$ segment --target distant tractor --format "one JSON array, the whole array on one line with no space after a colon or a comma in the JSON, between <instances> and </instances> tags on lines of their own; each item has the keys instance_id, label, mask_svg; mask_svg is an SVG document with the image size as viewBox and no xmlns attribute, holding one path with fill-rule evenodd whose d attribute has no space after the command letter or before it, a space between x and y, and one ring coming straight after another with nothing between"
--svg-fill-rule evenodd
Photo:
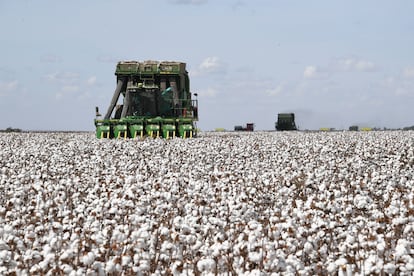
<instances>
[{"instance_id":1,"label":"distant tractor","mask_svg":"<svg viewBox=\"0 0 414 276\"><path fill-rule=\"evenodd\" d=\"M295 117L294 113L279 113L278 115L278 119L275 125L276 130L280 131L291 130L297 130L297 128L295 122Z\"/></svg>"},{"instance_id":2,"label":"distant tractor","mask_svg":"<svg viewBox=\"0 0 414 276\"><path fill-rule=\"evenodd\" d=\"M248 123L247 122L246 127L240 126L236 126L234 127L234 131L254 131L254 124L252 123Z\"/></svg>"}]
</instances>

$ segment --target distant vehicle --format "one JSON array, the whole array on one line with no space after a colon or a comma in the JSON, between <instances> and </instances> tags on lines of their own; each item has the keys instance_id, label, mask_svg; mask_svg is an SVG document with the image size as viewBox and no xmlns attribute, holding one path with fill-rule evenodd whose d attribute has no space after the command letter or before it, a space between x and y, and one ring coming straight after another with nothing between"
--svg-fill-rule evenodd
<instances>
[{"instance_id":1,"label":"distant vehicle","mask_svg":"<svg viewBox=\"0 0 414 276\"><path fill-rule=\"evenodd\" d=\"M248 123L247 122L246 127L240 126L236 126L234 127L234 131L254 131L254 124L252 123Z\"/></svg>"},{"instance_id":2,"label":"distant vehicle","mask_svg":"<svg viewBox=\"0 0 414 276\"><path fill-rule=\"evenodd\" d=\"M294 113L279 113L278 115L278 119L275 125L276 130L280 131L291 130L297 130L297 128L295 122L295 117Z\"/></svg>"}]
</instances>

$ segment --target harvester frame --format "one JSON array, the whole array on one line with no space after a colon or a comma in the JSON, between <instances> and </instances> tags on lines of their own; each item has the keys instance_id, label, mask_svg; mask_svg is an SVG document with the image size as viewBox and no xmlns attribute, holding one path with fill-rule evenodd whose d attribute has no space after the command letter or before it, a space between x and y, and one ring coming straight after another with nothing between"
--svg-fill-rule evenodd
<instances>
[{"instance_id":1,"label":"harvester frame","mask_svg":"<svg viewBox=\"0 0 414 276\"><path fill-rule=\"evenodd\" d=\"M170 138L178 136L184 138L191 138L197 135L196 121L198 121L198 98L193 99L190 90L189 78L185 63L173 61L119 61L115 73L117 81L116 88L105 116L102 119L97 106L96 111L96 117L94 121L96 128L96 138L142 138L146 136ZM124 96L122 104L118 104L120 96Z\"/></svg>"}]
</instances>

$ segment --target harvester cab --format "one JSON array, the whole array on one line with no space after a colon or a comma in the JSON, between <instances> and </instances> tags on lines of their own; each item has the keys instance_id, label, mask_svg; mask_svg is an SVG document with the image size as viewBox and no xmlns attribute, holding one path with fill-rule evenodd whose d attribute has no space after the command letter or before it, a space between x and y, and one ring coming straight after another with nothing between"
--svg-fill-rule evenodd
<instances>
[{"instance_id":1,"label":"harvester cab","mask_svg":"<svg viewBox=\"0 0 414 276\"><path fill-rule=\"evenodd\" d=\"M115 73L117 81L116 88L107 111L103 119L99 117L99 111L97 107L95 123L97 138L136 138L145 136L171 138L177 136L184 138L196 136L196 121L198 121L198 102L196 93L192 95L190 88L189 78L185 63L180 62L152 61L139 62L135 61L122 61L117 64ZM123 99L121 103L117 103L122 94Z\"/></svg>"}]
</instances>

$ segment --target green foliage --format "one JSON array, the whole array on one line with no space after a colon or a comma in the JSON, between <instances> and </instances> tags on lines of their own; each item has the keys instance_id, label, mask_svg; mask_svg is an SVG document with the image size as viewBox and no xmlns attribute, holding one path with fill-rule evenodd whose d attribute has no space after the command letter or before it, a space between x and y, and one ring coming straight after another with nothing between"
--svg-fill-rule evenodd
<instances>
[{"instance_id":1,"label":"green foliage","mask_svg":"<svg viewBox=\"0 0 414 276\"><path fill-rule=\"evenodd\" d=\"M414 130L414 125L409 127L404 127L403 130Z\"/></svg>"},{"instance_id":2,"label":"green foliage","mask_svg":"<svg viewBox=\"0 0 414 276\"><path fill-rule=\"evenodd\" d=\"M8 133L13 132L22 132L22 130L18 128L15 128L9 127L4 130L0 130L0 132L6 132Z\"/></svg>"}]
</instances>

